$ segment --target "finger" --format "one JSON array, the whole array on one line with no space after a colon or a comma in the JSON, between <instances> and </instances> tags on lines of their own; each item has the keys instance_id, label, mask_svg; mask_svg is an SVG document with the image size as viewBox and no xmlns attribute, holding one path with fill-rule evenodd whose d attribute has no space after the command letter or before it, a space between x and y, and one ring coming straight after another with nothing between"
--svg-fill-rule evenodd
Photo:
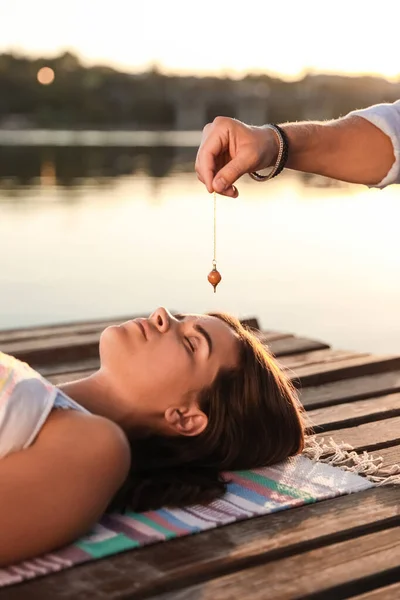
<instances>
[{"instance_id":1,"label":"finger","mask_svg":"<svg viewBox=\"0 0 400 600\"><path fill-rule=\"evenodd\" d=\"M216 161L214 155L206 150L200 153L200 151L196 162L195 169L199 177L205 185L209 193L211 193L214 191L213 184L213 180L217 171Z\"/></svg>"},{"instance_id":2,"label":"finger","mask_svg":"<svg viewBox=\"0 0 400 600\"><path fill-rule=\"evenodd\" d=\"M204 182L203 170L201 164L201 160L203 153L203 149L211 127L210 123L203 128L201 140L196 156L195 165L195 170L197 174L200 181Z\"/></svg>"},{"instance_id":3,"label":"finger","mask_svg":"<svg viewBox=\"0 0 400 600\"><path fill-rule=\"evenodd\" d=\"M232 186L232 188L234 193L235 194L231 197L236 198L239 196L239 192L236 186Z\"/></svg>"},{"instance_id":4,"label":"finger","mask_svg":"<svg viewBox=\"0 0 400 600\"><path fill-rule=\"evenodd\" d=\"M233 184L238 179L245 173L247 172L247 162L244 162L239 155L229 162L221 169L217 172L212 182L213 189L218 192L221 193L230 188Z\"/></svg>"},{"instance_id":5,"label":"finger","mask_svg":"<svg viewBox=\"0 0 400 600\"><path fill-rule=\"evenodd\" d=\"M206 186L208 192L211 193L214 191L212 186L212 182L214 175L214 171L204 172L204 170L197 166L196 171L196 172L198 180Z\"/></svg>"},{"instance_id":6,"label":"finger","mask_svg":"<svg viewBox=\"0 0 400 600\"><path fill-rule=\"evenodd\" d=\"M224 153L226 149L223 141L220 137L218 133L211 130L210 135L204 139L201 144L197 156L195 166L196 171L203 180L209 192L210 193L214 191L213 182L215 175L218 170L217 164L220 156Z\"/></svg>"},{"instance_id":7,"label":"finger","mask_svg":"<svg viewBox=\"0 0 400 600\"><path fill-rule=\"evenodd\" d=\"M239 195L238 189L234 186L231 186L219 194L221 195L232 198L237 198Z\"/></svg>"},{"instance_id":8,"label":"finger","mask_svg":"<svg viewBox=\"0 0 400 600\"><path fill-rule=\"evenodd\" d=\"M208 192L211 193L214 191L213 184L212 184L214 177L215 173L215 169L206 169L208 170L203 170L204 183L206 187Z\"/></svg>"},{"instance_id":9,"label":"finger","mask_svg":"<svg viewBox=\"0 0 400 600\"><path fill-rule=\"evenodd\" d=\"M209 193L213 192L212 182L216 171L216 166L211 156L202 161L198 153L195 164L195 170L197 174L198 179L205 185Z\"/></svg>"}]
</instances>

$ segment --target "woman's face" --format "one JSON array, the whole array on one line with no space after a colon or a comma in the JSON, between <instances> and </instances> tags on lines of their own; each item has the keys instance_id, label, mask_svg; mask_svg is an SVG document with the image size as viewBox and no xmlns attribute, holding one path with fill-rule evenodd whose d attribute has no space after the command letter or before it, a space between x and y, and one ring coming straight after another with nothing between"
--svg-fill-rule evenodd
<instances>
[{"instance_id":1,"label":"woman's face","mask_svg":"<svg viewBox=\"0 0 400 600\"><path fill-rule=\"evenodd\" d=\"M109 327L103 332L100 341L101 370L105 373L115 395L126 404L130 403L152 417L162 417L165 427L161 429L164 434L178 434L197 435L207 425L198 406L199 393L205 388L210 386L222 368L235 368L238 363L238 337L231 327L218 318L205 315L184 315L178 319L173 317L165 308L159 308L147 319L135 319L116 326Z\"/></svg>"}]
</instances>

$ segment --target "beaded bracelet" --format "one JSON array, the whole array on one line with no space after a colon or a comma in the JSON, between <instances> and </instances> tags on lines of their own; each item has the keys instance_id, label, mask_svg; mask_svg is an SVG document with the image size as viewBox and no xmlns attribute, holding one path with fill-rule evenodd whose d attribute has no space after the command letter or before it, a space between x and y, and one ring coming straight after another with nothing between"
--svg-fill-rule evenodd
<instances>
[{"instance_id":1,"label":"beaded bracelet","mask_svg":"<svg viewBox=\"0 0 400 600\"><path fill-rule=\"evenodd\" d=\"M274 131L278 138L279 144L279 148L277 158L275 164L273 168L269 174L264 176L256 172L249 173L250 177L256 181L261 182L267 181L280 174L284 168L287 162L288 158L289 145L288 138L284 130L279 126L275 124L268 124L263 127L265 128L269 128Z\"/></svg>"}]
</instances>

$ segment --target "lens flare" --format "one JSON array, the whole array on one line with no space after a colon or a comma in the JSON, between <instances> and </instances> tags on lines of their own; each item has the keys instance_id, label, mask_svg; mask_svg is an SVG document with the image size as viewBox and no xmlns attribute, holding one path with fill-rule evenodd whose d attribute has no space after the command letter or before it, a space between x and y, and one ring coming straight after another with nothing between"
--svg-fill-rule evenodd
<instances>
[{"instance_id":1,"label":"lens flare","mask_svg":"<svg viewBox=\"0 0 400 600\"><path fill-rule=\"evenodd\" d=\"M38 71L37 75L37 79L39 83L43 85L47 85L51 84L54 80L55 79L55 75L54 70L49 67L43 67Z\"/></svg>"}]
</instances>

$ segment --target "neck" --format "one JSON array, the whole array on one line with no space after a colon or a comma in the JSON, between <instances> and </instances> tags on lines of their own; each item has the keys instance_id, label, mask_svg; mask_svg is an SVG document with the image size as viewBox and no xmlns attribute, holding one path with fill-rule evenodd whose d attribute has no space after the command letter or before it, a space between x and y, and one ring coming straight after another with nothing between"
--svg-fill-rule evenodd
<instances>
[{"instance_id":1,"label":"neck","mask_svg":"<svg viewBox=\"0 0 400 600\"><path fill-rule=\"evenodd\" d=\"M148 418L144 415L130 402L128 406L124 400L115 395L102 371L101 370L88 377L79 380L68 382L58 386L63 392L92 413L106 418L116 423L126 432L131 436L136 437L142 437L147 435L149 431Z\"/></svg>"}]
</instances>

